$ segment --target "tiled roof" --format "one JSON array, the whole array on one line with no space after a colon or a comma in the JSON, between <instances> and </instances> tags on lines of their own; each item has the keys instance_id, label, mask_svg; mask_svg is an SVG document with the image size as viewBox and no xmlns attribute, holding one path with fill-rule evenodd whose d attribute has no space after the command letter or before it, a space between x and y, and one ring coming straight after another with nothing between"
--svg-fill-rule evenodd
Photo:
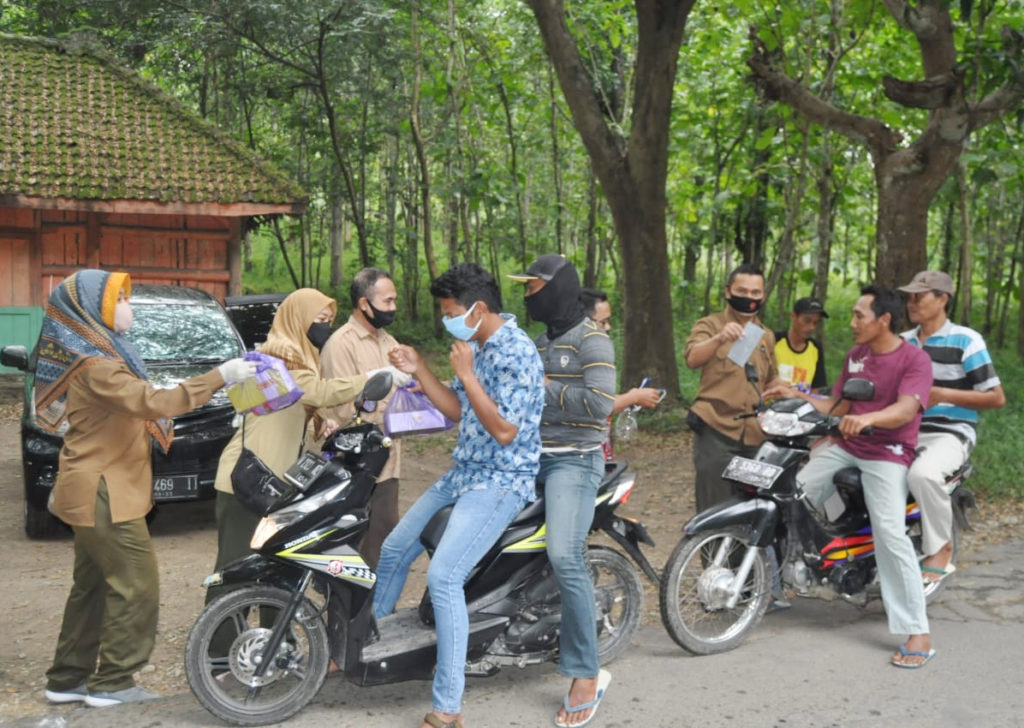
<instances>
[{"instance_id":1,"label":"tiled roof","mask_svg":"<svg viewBox=\"0 0 1024 728\"><path fill-rule=\"evenodd\" d=\"M295 182L170 97L77 35L56 41L0 34L0 195L98 200L141 200L168 203L225 203L287 204L305 201L305 194Z\"/></svg>"}]
</instances>

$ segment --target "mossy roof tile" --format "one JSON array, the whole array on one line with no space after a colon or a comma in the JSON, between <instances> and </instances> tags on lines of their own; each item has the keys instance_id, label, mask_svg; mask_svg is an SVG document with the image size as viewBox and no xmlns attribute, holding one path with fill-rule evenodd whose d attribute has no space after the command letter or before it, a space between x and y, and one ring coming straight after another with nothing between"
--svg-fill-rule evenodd
<instances>
[{"instance_id":1,"label":"mossy roof tile","mask_svg":"<svg viewBox=\"0 0 1024 728\"><path fill-rule=\"evenodd\" d=\"M0 195L23 195L29 197L228 204L242 202L279 205L304 202L305 194L294 181L138 75L119 66L108 54L74 38L58 41L0 34Z\"/></svg>"}]
</instances>

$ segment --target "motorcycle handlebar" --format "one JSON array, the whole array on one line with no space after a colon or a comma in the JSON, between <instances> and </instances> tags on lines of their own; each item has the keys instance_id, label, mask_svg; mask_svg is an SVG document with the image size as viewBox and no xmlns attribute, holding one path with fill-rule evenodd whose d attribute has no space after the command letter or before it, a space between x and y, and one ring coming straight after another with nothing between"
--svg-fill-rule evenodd
<instances>
[{"instance_id":1,"label":"motorcycle handlebar","mask_svg":"<svg viewBox=\"0 0 1024 728\"><path fill-rule=\"evenodd\" d=\"M843 417L835 416L829 416L829 426L828 424L830 434L839 435L839 425ZM859 436L869 436L875 433L875 427L871 426L867 426L860 431Z\"/></svg>"}]
</instances>

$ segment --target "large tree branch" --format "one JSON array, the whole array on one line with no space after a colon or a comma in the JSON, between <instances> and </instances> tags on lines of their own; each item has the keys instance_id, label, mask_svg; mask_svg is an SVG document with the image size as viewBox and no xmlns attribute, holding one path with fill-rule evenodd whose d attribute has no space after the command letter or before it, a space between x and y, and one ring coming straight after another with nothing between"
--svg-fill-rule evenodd
<instances>
[{"instance_id":1,"label":"large tree branch","mask_svg":"<svg viewBox=\"0 0 1024 728\"><path fill-rule=\"evenodd\" d=\"M843 111L819 98L778 68L771 62L767 49L752 27L750 36L754 46L754 54L746 61L761 82L763 90L770 98L784 102L813 122L838 132L851 139L865 143L878 162L897 149L902 139L901 135L877 119Z\"/></svg>"},{"instance_id":2,"label":"large tree branch","mask_svg":"<svg viewBox=\"0 0 1024 728\"><path fill-rule=\"evenodd\" d=\"M970 125L972 129L979 129L997 120L1020 106L1024 101L1024 79L1019 78L1016 80L1008 83L992 92L969 111Z\"/></svg>"},{"instance_id":3,"label":"large tree branch","mask_svg":"<svg viewBox=\"0 0 1024 728\"><path fill-rule=\"evenodd\" d=\"M1018 70L1000 87L978 102L969 112L972 129L980 128L998 119L1024 103L1024 71ZM1004 53L1017 59L1016 68L1020 69L1020 60L1024 53L1024 34L1004 24L1001 30L1004 46Z\"/></svg>"},{"instance_id":4,"label":"large tree branch","mask_svg":"<svg viewBox=\"0 0 1024 728\"><path fill-rule=\"evenodd\" d=\"M926 109L935 109L948 107L955 96L962 96L963 88L963 73L955 70L943 75L921 81L907 81L889 77L883 77L883 86L885 94L889 99L906 107Z\"/></svg>"},{"instance_id":5,"label":"large tree branch","mask_svg":"<svg viewBox=\"0 0 1024 728\"><path fill-rule=\"evenodd\" d=\"M884 4L898 24L904 29L920 37L930 35L936 31L936 27L929 17L921 12L917 7L911 5L905 0L883 0Z\"/></svg>"}]
</instances>

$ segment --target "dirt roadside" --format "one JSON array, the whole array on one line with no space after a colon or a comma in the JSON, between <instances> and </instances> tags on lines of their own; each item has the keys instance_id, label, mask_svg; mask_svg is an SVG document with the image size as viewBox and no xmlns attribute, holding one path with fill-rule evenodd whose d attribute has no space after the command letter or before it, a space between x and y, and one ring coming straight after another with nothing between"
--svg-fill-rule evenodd
<instances>
[{"instance_id":1,"label":"dirt roadside","mask_svg":"<svg viewBox=\"0 0 1024 728\"><path fill-rule=\"evenodd\" d=\"M5 720L54 712L43 698L44 674L50 662L71 577L72 543L70 536L52 541L29 541L24 534L22 520L22 488L18 422L20 406L0 399L0 537L6 557L6 584L0 590L0 658L0 719ZM181 661L188 632L202 606L204 594L199 584L214 562L216 530L211 502L164 506L151 528L160 567L161 591L159 631L151 662L137 677L144 687L166 695L188 692ZM657 545L644 551L657 570L664 564L693 508L691 461L688 434L654 436L641 432L632 442L618 444L616 453L640 473L635 492L621 511L644 522ZM450 464L451 435L442 435L409 440L403 462L402 511ZM965 538L969 549L1024 535L1021 504L983 503L975 519L976 530ZM415 604L423 588L425 559L415 563L403 603ZM645 624L659 625L656 588L645 582Z\"/></svg>"}]
</instances>

